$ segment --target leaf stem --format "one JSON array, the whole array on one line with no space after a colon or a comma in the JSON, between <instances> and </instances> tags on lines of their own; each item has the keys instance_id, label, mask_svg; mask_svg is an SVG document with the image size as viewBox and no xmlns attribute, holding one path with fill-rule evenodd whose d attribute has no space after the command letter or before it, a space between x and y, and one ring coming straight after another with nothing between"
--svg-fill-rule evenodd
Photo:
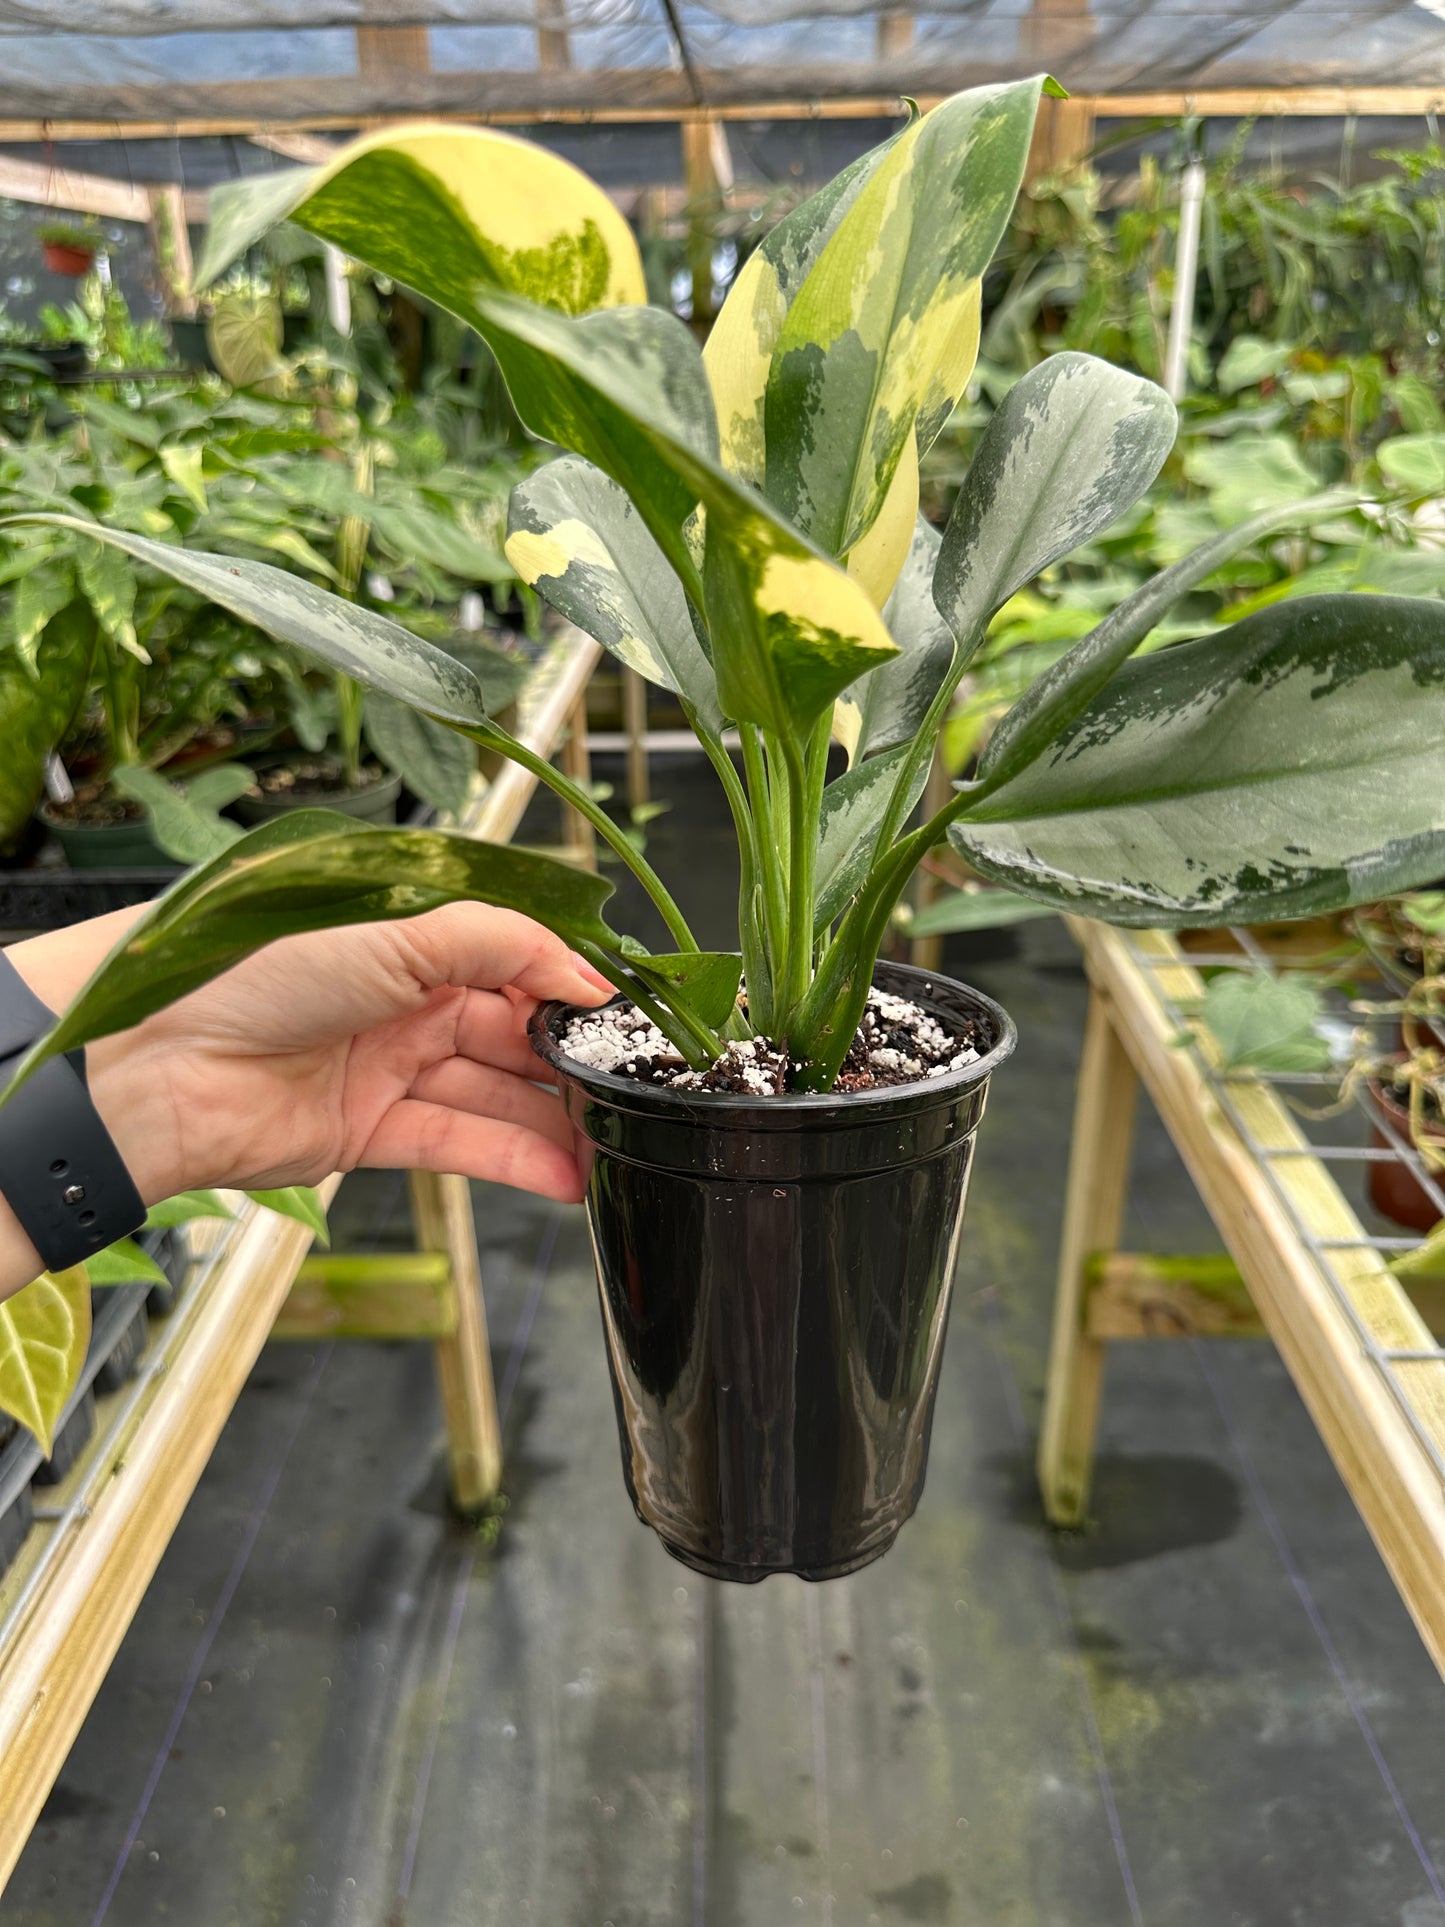
<instances>
[{"instance_id":1,"label":"leaf stem","mask_svg":"<svg viewBox=\"0 0 1445 1927\"><path fill-rule=\"evenodd\" d=\"M639 881L681 950L696 952L700 948L678 906L651 865L624 832L580 785L576 784L547 760L497 726L489 724L486 728L459 725L444 716L439 718L450 727L519 763L578 811L591 825Z\"/></svg>"}]
</instances>

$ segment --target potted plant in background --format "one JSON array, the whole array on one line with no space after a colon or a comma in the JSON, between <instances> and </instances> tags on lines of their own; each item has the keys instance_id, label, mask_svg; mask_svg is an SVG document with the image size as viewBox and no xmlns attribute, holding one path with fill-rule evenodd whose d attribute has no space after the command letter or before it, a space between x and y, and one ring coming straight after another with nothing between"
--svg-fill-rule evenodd
<instances>
[{"instance_id":1,"label":"potted plant in background","mask_svg":"<svg viewBox=\"0 0 1445 1927\"><path fill-rule=\"evenodd\" d=\"M95 222L81 223L50 223L40 226L36 231L41 246L46 271L71 278L81 278L91 272L96 255L104 248L104 238Z\"/></svg>"},{"instance_id":2,"label":"potted plant in background","mask_svg":"<svg viewBox=\"0 0 1445 1927\"><path fill-rule=\"evenodd\" d=\"M544 597L683 703L733 815L741 862L738 956L702 952L662 879L595 802L499 727L466 669L383 615L249 560L207 556L72 516L62 526L122 550L393 699L523 763L586 814L651 899L670 947L653 952L603 919L610 884L537 855L434 831L371 829L321 811L258 830L184 879L133 928L31 1061L129 1024L288 928L406 914L469 895L530 911L606 972L626 998L622 1022L539 1013L534 1040L560 1079L589 1164L588 1197L628 1485L639 1513L691 1565L732 1578L850 1571L886 1550L919 1496L970 1157L988 1079L1013 1044L1006 1014L967 987L876 963L892 909L922 854L947 836L978 870L1033 898L1129 924L1209 925L1303 915L1417 883L1442 868L1439 683L1445 675L1445 605L1343 595L1287 601L1213 634L1130 660L1181 596L1248 545L1328 512L1336 497L1268 511L1223 532L1133 591L1020 695L943 809L910 828L943 714L996 609L1145 492L1171 447L1175 410L1159 388L1082 354L1055 356L1012 388L983 434L943 537L917 519L917 462L962 395L976 352L979 286L1021 178L1041 85L1037 80L955 96L855 164L763 241L730 294L704 356L684 322L646 306L636 242L604 194L559 158L493 131L422 127L363 138L323 168L218 193L202 280L285 215L453 311L483 334L532 433L568 449L513 492L509 555ZM725 720L741 730L741 772L722 745ZM830 736L851 765L829 781Z\"/></svg>"}]
</instances>

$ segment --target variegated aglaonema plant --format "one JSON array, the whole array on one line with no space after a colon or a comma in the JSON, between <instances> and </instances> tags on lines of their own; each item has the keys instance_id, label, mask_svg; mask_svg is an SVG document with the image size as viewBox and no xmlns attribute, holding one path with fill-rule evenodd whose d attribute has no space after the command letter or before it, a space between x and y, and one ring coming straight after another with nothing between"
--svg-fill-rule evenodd
<instances>
[{"instance_id":1,"label":"variegated aglaonema plant","mask_svg":"<svg viewBox=\"0 0 1445 1927\"><path fill-rule=\"evenodd\" d=\"M738 956L701 952L665 884L596 803L491 720L466 669L387 619L253 561L204 556L76 520L79 536L114 544L326 663L527 766L591 820L660 911L676 950L652 955L603 920L608 883L550 860L440 831L373 829L318 811L258 830L177 884L102 968L47 1045L55 1051L130 1023L286 931L412 913L466 895L530 911L606 972L701 1066L748 1028L786 1041L800 1089L829 1089L857 1025L890 914L919 858L946 835L983 875L1062 908L1130 924L1210 925L1315 913L1419 883L1445 870L1445 603L1354 594L1288 600L1199 640L1131 658L1174 602L1249 543L1338 509L1323 497L1230 529L1135 592L1034 684L995 731L974 773L927 822L913 823L942 718L996 611L1023 585L1109 525L1151 485L1175 436L1175 409L1159 387L1080 354L1059 354L1017 382L991 420L944 534L918 517L919 461L964 393L978 347L980 283L1019 190L1042 79L962 93L904 127L773 229L741 271L704 351L677 317L647 305L635 239L603 192L558 156L496 132L424 125L360 139L327 164L218 190L201 279L218 275L273 222L288 218L453 312L486 339L528 428L565 451L515 490L507 554L527 582L623 662L676 693L720 781L741 850ZM847 772L827 781L831 738L847 749ZM741 739L740 771L723 741L730 725Z\"/></svg>"}]
</instances>

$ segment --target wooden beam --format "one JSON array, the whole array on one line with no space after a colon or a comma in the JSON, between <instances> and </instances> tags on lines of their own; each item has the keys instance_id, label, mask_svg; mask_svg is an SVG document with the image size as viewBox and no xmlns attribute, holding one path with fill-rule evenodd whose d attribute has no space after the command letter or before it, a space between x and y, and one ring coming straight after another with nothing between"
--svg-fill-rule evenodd
<instances>
[{"instance_id":1,"label":"wooden beam","mask_svg":"<svg viewBox=\"0 0 1445 1927\"><path fill-rule=\"evenodd\" d=\"M0 156L0 198L86 214L100 218L146 223L151 219L152 205L146 190L108 177L79 172L56 165Z\"/></svg>"},{"instance_id":2,"label":"wooden beam","mask_svg":"<svg viewBox=\"0 0 1445 1927\"><path fill-rule=\"evenodd\" d=\"M1332 86L1290 90L1247 88L1160 91L1073 96L1098 119L1179 118L1189 115L1228 118L1270 117L1338 118L1353 115L1415 118L1445 111L1445 85L1423 86ZM278 118L239 114L133 120L14 118L0 121L0 142L23 144L123 138L152 139L329 131L355 133L364 117L371 126L398 125L416 119L414 110L378 115L320 114ZM673 124L687 121L695 110L678 104L431 109L426 118L472 124L522 125ZM716 120L872 119L899 116L906 110L899 93L873 93L868 95L720 100L709 105L709 115ZM922 109L936 105L943 96L921 93L916 96ZM599 93L605 91L608 75L598 75ZM633 71L628 81L647 78Z\"/></svg>"},{"instance_id":3,"label":"wooden beam","mask_svg":"<svg viewBox=\"0 0 1445 1927\"><path fill-rule=\"evenodd\" d=\"M352 1338L389 1339L438 1339L449 1337L457 1328L457 1308L449 1258L445 1251L420 1251L370 1256L327 1255L309 1257L301 1266L271 1333L277 1339Z\"/></svg>"},{"instance_id":4,"label":"wooden beam","mask_svg":"<svg viewBox=\"0 0 1445 1927\"><path fill-rule=\"evenodd\" d=\"M1045 97L1040 101L1025 172L1026 182L1030 184L1045 175L1056 175L1084 161L1093 147L1095 136L1095 113L1087 100L1061 100Z\"/></svg>"},{"instance_id":5,"label":"wooden beam","mask_svg":"<svg viewBox=\"0 0 1445 1927\"><path fill-rule=\"evenodd\" d=\"M1171 1254L1114 1252L1095 1254L1086 1268L1085 1329L1096 1340L1111 1342L1180 1337L1268 1336L1237 1265L1227 1254ZM1445 1332L1445 1276L1425 1276L1400 1279L1417 1311L1438 1340Z\"/></svg>"},{"instance_id":6,"label":"wooden beam","mask_svg":"<svg viewBox=\"0 0 1445 1927\"><path fill-rule=\"evenodd\" d=\"M309 165L324 165L337 153L337 143L298 130L280 131L262 129L250 134L249 139L252 144L287 158Z\"/></svg>"}]
</instances>

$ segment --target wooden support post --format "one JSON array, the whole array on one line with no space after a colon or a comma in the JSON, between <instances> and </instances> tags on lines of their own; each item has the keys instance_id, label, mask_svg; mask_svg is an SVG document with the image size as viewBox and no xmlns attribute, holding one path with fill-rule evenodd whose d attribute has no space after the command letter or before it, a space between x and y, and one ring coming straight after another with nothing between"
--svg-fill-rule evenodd
<instances>
[{"instance_id":1,"label":"wooden support post","mask_svg":"<svg viewBox=\"0 0 1445 1927\"><path fill-rule=\"evenodd\" d=\"M877 59L881 66L907 54L912 48L914 33L914 22L911 12L881 13L877 14L875 43Z\"/></svg>"},{"instance_id":2,"label":"wooden support post","mask_svg":"<svg viewBox=\"0 0 1445 1927\"><path fill-rule=\"evenodd\" d=\"M391 80L398 71L430 72L429 32L426 26L364 26L355 30L358 75L364 79Z\"/></svg>"},{"instance_id":3,"label":"wooden support post","mask_svg":"<svg viewBox=\"0 0 1445 1927\"><path fill-rule=\"evenodd\" d=\"M566 24L566 11L562 0L536 0L537 38L537 65L540 72L557 72L571 68L570 40Z\"/></svg>"},{"instance_id":4,"label":"wooden support post","mask_svg":"<svg viewBox=\"0 0 1445 1927\"><path fill-rule=\"evenodd\" d=\"M701 115L681 121L683 163L688 205L688 257L692 282L692 323L695 331L704 337L714 316L713 277L714 218L733 183L732 164L725 126L712 115Z\"/></svg>"},{"instance_id":5,"label":"wooden support post","mask_svg":"<svg viewBox=\"0 0 1445 1927\"><path fill-rule=\"evenodd\" d=\"M562 745L560 759L563 772L581 786L589 786L592 781L587 736L586 687L579 694L569 714L567 733ZM595 834L591 825L580 813L569 806L564 806L564 854L566 859L592 870L596 869Z\"/></svg>"},{"instance_id":6,"label":"wooden support post","mask_svg":"<svg viewBox=\"0 0 1445 1927\"><path fill-rule=\"evenodd\" d=\"M951 776L939 750L936 746L923 800L923 815L926 821L946 805L951 793ZM938 969L942 958L943 940L940 935L912 938L909 947L909 961L922 969ZM919 911L929 906L939 894L939 878L928 869L919 869L914 887L914 908Z\"/></svg>"},{"instance_id":7,"label":"wooden support post","mask_svg":"<svg viewBox=\"0 0 1445 1927\"><path fill-rule=\"evenodd\" d=\"M150 186L146 191L149 210L149 225L163 299L168 314L179 317L193 317L196 311L196 299L192 290L193 266L187 218L186 195L178 183Z\"/></svg>"},{"instance_id":8,"label":"wooden support post","mask_svg":"<svg viewBox=\"0 0 1445 1927\"><path fill-rule=\"evenodd\" d=\"M627 797L630 808L634 810L649 802L650 792L648 753L646 740L647 724L647 682L635 669L623 666L621 677L624 726L627 740Z\"/></svg>"},{"instance_id":9,"label":"wooden support post","mask_svg":"<svg viewBox=\"0 0 1445 1927\"><path fill-rule=\"evenodd\" d=\"M1026 185L1031 185L1041 177L1058 174L1083 161L1093 147L1095 117L1092 105L1088 100L1061 100L1045 97L1040 102L1025 173Z\"/></svg>"},{"instance_id":10,"label":"wooden support post","mask_svg":"<svg viewBox=\"0 0 1445 1927\"><path fill-rule=\"evenodd\" d=\"M1096 987L1090 995L1076 1100L1043 1422L1038 1453L1038 1474L1047 1516L1056 1525L1080 1524L1087 1512L1104 1351L1102 1342L1086 1330L1087 1269L1094 1254L1115 1249L1124 1211L1138 1084L1137 1075L1113 1026L1108 999Z\"/></svg>"},{"instance_id":11,"label":"wooden support post","mask_svg":"<svg viewBox=\"0 0 1445 1927\"><path fill-rule=\"evenodd\" d=\"M479 1258L469 1185L462 1176L412 1172L407 1175L418 1245L424 1252L444 1252L449 1260L456 1312L455 1328L435 1345L438 1378L449 1437L454 1501L464 1513L479 1510L495 1496L501 1481L502 1449L483 1298Z\"/></svg>"}]
</instances>

